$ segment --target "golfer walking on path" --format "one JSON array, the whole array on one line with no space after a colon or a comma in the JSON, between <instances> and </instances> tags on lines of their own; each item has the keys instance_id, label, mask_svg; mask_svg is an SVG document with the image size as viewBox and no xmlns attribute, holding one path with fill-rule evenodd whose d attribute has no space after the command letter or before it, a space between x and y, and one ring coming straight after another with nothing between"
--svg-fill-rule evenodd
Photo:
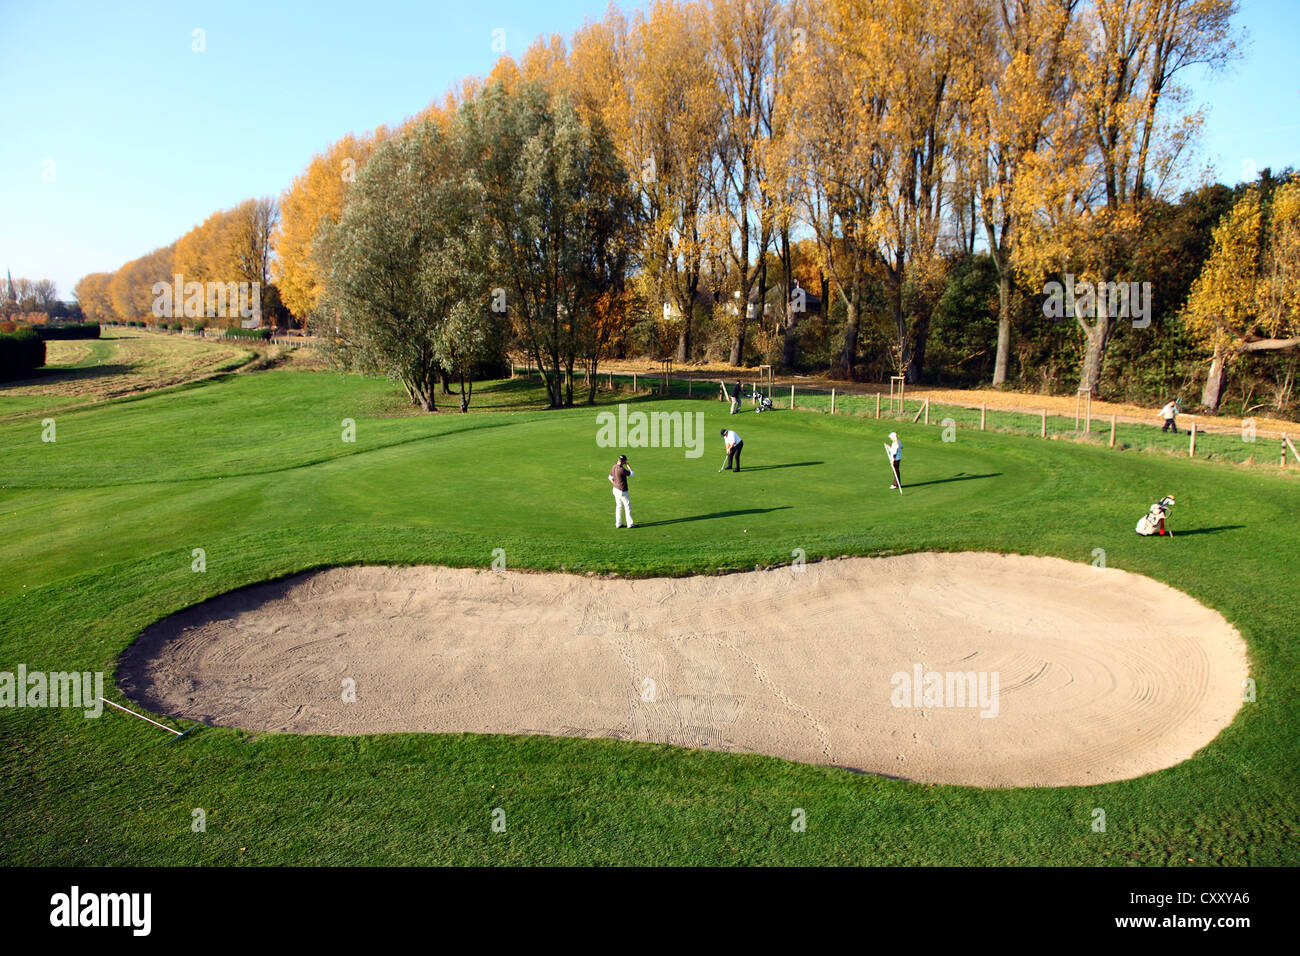
<instances>
[{"instance_id":1,"label":"golfer walking on path","mask_svg":"<svg viewBox=\"0 0 1300 956\"><path fill-rule=\"evenodd\" d=\"M720 433L724 440L726 447L726 460L723 467L718 471L731 470L737 474L740 470L740 461L743 442L738 434L734 431L723 428Z\"/></svg>"},{"instance_id":2,"label":"golfer walking on path","mask_svg":"<svg viewBox=\"0 0 1300 956\"><path fill-rule=\"evenodd\" d=\"M626 515L626 522L629 529L635 527L630 510L630 500L627 480L635 474L627 465L627 459L625 455L620 455L616 463L611 469L608 477L613 487L613 494L616 502L615 521L616 530L621 527L620 520L622 516Z\"/></svg>"},{"instance_id":3,"label":"golfer walking on path","mask_svg":"<svg viewBox=\"0 0 1300 956\"><path fill-rule=\"evenodd\" d=\"M894 483L891 484L890 489L892 490L900 488L901 480L901 444L896 433L892 432L888 435L892 442L885 444L892 466L894 474Z\"/></svg>"},{"instance_id":4,"label":"golfer walking on path","mask_svg":"<svg viewBox=\"0 0 1300 956\"><path fill-rule=\"evenodd\" d=\"M1162 429L1162 433L1172 429L1175 434L1179 434L1176 424L1176 415L1178 411L1177 402L1177 398L1167 403L1160 412L1161 417L1165 420Z\"/></svg>"}]
</instances>

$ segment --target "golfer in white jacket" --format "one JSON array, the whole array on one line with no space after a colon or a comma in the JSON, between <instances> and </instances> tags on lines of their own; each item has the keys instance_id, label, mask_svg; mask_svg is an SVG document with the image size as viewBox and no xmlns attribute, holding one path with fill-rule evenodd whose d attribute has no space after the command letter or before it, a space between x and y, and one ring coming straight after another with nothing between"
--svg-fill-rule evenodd
<instances>
[{"instance_id":1,"label":"golfer in white jacket","mask_svg":"<svg viewBox=\"0 0 1300 956\"><path fill-rule=\"evenodd\" d=\"M901 443L896 433L892 432L888 435L892 442L884 444L889 455L894 473L895 480L890 487L891 490L898 488L901 481Z\"/></svg>"}]
</instances>

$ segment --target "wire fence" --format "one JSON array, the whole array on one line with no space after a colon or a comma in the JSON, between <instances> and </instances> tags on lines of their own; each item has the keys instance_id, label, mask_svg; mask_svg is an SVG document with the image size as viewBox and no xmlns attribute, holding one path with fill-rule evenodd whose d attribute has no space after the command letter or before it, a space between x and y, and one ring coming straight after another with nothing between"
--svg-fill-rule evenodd
<instances>
[{"instance_id":1,"label":"wire fence","mask_svg":"<svg viewBox=\"0 0 1300 956\"><path fill-rule=\"evenodd\" d=\"M1195 416L1178 415L1175 431L1120 420L1117 415L1096 414L1081 401L1077 415L1063 415L1046 409L1018 411L936 402L927 397L839 391L834 388L768 383L760 386L762 395L770 399L773 412L790 409L935 427L1019 434L1046 440L1064 440L1117 448L1166 453L1183 457L1292 468L1300 464L1300 452L1292 436L1257 436L1250 418L1235 429L1220 420L1213 423L1213 431ZM682 376L666 371L646 374L601 372L596 376L598 394L707 400L729 402L734 381ZM742 388L742 411L753 413L757 409L752 381ZM531 364L511 364L511 377L541 376ZM591 387L584 370L574 372L573 388L576 396Z\"/></svg>"}]
</instances>

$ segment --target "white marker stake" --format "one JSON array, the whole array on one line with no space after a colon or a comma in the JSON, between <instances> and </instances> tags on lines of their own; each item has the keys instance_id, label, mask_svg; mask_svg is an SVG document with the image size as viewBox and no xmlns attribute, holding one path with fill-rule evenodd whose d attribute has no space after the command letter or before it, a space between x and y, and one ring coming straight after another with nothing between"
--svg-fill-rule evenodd
<instances>
[{"instance_id":1,"label":"white marker stake","mask_svg":"<svg viewBox=\"0 0 1300 956\"><path fill-rule=\"evenodd\" d=\"M184 736L183 732L177 731L153 720L106 699L101 696L99 699L109 705L148 722L177 736Z\"/></svg>"}]
</instances>

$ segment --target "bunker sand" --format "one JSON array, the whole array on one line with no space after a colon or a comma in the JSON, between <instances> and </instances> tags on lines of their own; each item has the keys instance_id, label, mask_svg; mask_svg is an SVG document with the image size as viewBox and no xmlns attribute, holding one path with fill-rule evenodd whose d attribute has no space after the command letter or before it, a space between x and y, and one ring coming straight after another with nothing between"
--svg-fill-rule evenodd
<instances>
[{"instance_id":1,"label":"bunker sand","mask_svg":"<svg viewBox=\"0 0 1300 956\"><path fill-rule=\"evenodd\" d=\"M123 655L118 677L124 693L155 712L250 730L310 734L461 732L606 737L766 755L928 782L990 787L1084 785L1130 778L1179 763L1213 740L1239 708L1248 667L1245 643L1224 618L1179 591L1139 575L1053 559L978 553L928 554L845 560L723 576L633 580L433 567L355 567L305 574L228 594L154 624ZM928 674L972 676L948 680L951 693L923 695ZM986 688L986 700L953 697L959 686ZM355 681L355 701L344 701L345 681Z\"/></svg>"}]
</instances>

